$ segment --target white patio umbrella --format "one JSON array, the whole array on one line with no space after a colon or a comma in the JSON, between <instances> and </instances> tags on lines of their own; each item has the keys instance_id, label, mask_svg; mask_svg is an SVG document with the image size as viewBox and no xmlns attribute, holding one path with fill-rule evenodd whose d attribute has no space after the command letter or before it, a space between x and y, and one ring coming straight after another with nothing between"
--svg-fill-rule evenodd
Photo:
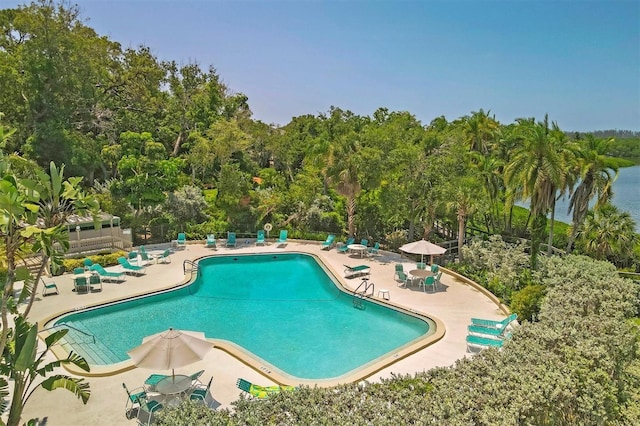
<instances>
[{"instance_id":1,"label":"white patio umbrella","mask_svg":"<svg viewBox=\"0 0 640 426\"><path fill-rule=\"evenodd\" d=\"M139 346L127 352L133 360L136 366L149 369L153 369L172 370L172 377L175 377L174 369L191 364L197 361L202 360L213 347L212 343L206 340L204 333L198 332L176 330L169 328L168 330L143 338L143 343Z\"/></svg>"},{"instance_id":2,"label":"white patio umbrella","mask_svg":"<svg viewBox=\"0 0 640 426\"><path fill-rule=\"evenodd\" d=\"M415 241L404 245L400 247L401 251L412 254L421 254L421 262L424 262L424 256L427 255L431 257L430 263L433 263L433 255L440 255L445 253L447 249L430 242L423 239L424 240Z\"/></svg>"}]
</instances>

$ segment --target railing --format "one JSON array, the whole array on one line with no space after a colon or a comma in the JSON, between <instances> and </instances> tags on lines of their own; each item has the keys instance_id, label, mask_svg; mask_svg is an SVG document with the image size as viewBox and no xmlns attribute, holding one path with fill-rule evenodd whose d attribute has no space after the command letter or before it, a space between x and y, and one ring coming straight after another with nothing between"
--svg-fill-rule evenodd
<instances>
[{"instance_id":1,"label":"railing","mask_svg":"<svg viewBox=\"0 0 640 426\"><path fill-rule=\"evenodd\" d=\"M187 272L187 265L191 266L190 271L192 273L198 270L198 263L194 261L187 259L183 261L183 273L186 274Z\"/></svg>"},{"instance_id":2,"label":"railing","mask_svg":"<svg viewBox=\"0 0 640 426\"><path fill-rule=\"evenodd\" d=\"M352 301L355 308L361 309L361 310L365 308L363 300L367 295L368 290L371 289L371 297L373 297L375 292L375 287L374 283L369 283L368 278L364 278L360 284L353 293L353 297ZM364 286L364 289L360 290L363 286Z\"/></svg>"},{"instance_id":3,"label":"railing","mask_svg":"<svg viewBox=\"0 0 640 426\"><path fill-rule=\"evenodd\" d=\"M105 250L118 249L126 251L132 247L131 242L109 236L102 237L96 237L69 241L70 246L67 254L97 252Z\"/></svg>"},{"instance_id":4,"label":"railing","mask_svg":"<svg viewBox=\"0 0 640 426\"><path fill-rule=\"evenodd\" d=\"M66 323L60 323L44 329L39 332L39 333L62 327L65 327L69 329L72 329L77 332L84 335L91 337L94 344L96 343L95 336L91 334L77 328Z\"/></svg>"}]
</instances>

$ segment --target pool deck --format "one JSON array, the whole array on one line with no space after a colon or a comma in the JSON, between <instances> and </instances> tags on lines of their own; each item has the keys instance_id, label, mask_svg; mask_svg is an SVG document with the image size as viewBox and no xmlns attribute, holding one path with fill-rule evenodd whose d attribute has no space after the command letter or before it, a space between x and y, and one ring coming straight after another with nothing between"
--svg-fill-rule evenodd
<instances>
[{"instance_id":1,"label":"pool deck","mask_svg":"<svg viewBox=\"0 0 640 426\"><path fill-rule=\"evenodd\" d=\"M184 281L183 262L214 254L241 254L296 251L317 255L337 275L344 286L352 290L361 283L359 278L344 279L344 265L354 266L364 264L371 267L370 281L376 284L376 298L379 289L387 288L392 303L440 320L445 324L446 332L441 340L375 373L366 379L372 382L398 374L412 374L440 366L449 366L459 359L468 355L465 339L470 318L502 319L506 315L491 298L473 286L445 272L442 277L443 285L434 293L424 292L416 286L409 288L398 287L394 277L394 264L405 263L405 272L415 268L414 262L397 254L380 251L379 255L370 258L338 253L335 249L321 250L320 242L301 242L291 241L283 248L270 243L265 246L244 245L239 241L238 248L205 248L203 242L190 242L185 249L176 251L171 257L172 263L147 266L146 275L138 277L128 276L126 281L120 284L104 283L102 292L78 295L72 292L73 284L69 274L44 280L56 282L61 294L44 297L39 292L30 315L30 320L40 322L56 314L86 306L124 298L172 286ZM48 426L67 425L135 425L136 419L128 420L125 416L126 393L122 387L124 382L130 390L140 386L153 371L136 368L113 376L86 378L91 387L91 398L85 406L68 391L60 390L49 392L40 389L34 393L24 411L23 421L33 418L45 420ZM205 384L213 377L211 391L218 407L228 407L242 393L236 386L236 379L242 378L261 385L275 384L269 378L224 351L214 348L204 360L176 370L176 374L189 374L204 369L201 379Z\"/></svg>"}]
</instances>

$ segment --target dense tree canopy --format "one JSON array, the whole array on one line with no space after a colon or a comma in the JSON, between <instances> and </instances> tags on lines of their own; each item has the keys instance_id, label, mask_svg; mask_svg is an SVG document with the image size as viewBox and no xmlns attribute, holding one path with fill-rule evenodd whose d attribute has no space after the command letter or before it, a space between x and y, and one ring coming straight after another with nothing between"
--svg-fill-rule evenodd
<instances>
[{"instance_id":1,"label":"dense tree canopy","mask_svg":"<svg viewBox=\"0 0 640 426\"><path fill-rule=\"evenodd\" d=\"M397 236L437 238L433 233L435 222L448 224L462 247L469 226L490 234L516 232L533 240L532 256L538 253L536 247L548 236L548 254L553 246L588 252L592 245L576 240L593 234L581 231L591 198L598 197L598 209L611 197L611 184L620 163L607 158L613 142L579 134L568 137L556 124L525 117L505 126L483 109L451 121L439 116L425 126L410 113L381 108L365 117L334 106L324 114L295 116L290 123L276 128L252 119L247 97L228 88L212 66L205 70L196 63L179 65L174 61L159 61L148 46L126 49L84 25L77 7L51 0L39 0L29 5L0 11L0 109L3 128L16 130L2 142L5 152L18 152L44 166L53 160L73 175L83 176L85 185L100 188L101 203L134 229L134 237L141 235L138 228L160 221L163 227L150 229L152 239L163 241L183 230L192 238L229 230L253 233L267 221L301 236L335 232L396 244ZM175 220L162 208L171 193L186 185L216 190L204 214L193 215L187 222ZM553 235L554 200L562 193L572 198L573 223L570 234ZM513 206L517 200L530 200L533 220L514 225ZM634 265L634 257L629 255L620 264Z\"/></svg>"}]
</instances>

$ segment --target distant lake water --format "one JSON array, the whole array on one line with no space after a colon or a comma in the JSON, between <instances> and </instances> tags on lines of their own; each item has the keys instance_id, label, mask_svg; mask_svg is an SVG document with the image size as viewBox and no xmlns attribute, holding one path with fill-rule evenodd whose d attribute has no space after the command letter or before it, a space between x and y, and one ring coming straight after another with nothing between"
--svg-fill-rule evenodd
<instances>
[{"instance_id":1,"label":"distant lake water","mask_svg":"<svg viewBox=\"0 0 640 426\"><path fill-rule=\"evenodd\" d=\"M612 203L622 211L628 212L636 224L636 232L640 232L640 166L620 168L618 178L613 185L613 196ZM570 200L566 197L557 201L556 206L555 219L566 223L571 224L571 216L567 213ZM530 203L518 203L518 205L528 208Z\"/></svg>"}]
</instances>

